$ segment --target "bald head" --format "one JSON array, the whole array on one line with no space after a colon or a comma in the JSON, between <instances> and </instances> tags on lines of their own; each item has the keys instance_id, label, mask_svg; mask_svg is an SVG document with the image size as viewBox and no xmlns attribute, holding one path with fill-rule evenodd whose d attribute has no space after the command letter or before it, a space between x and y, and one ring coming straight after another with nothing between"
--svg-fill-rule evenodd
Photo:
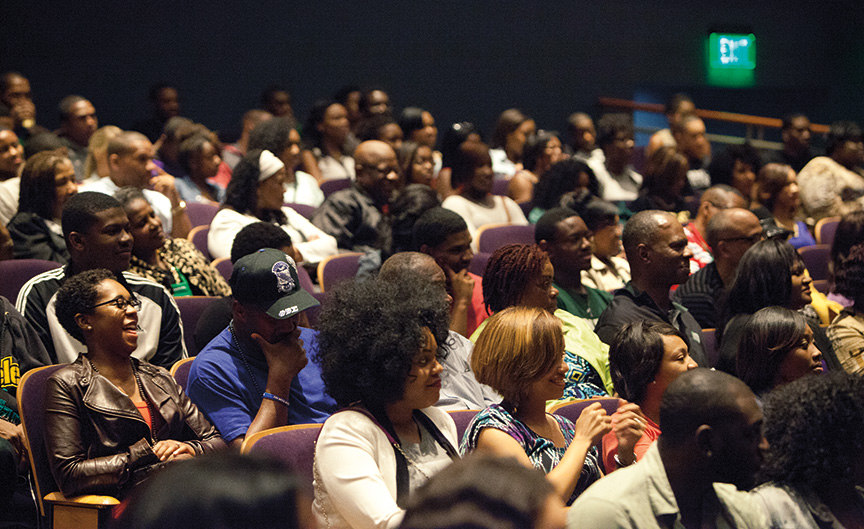
<instances>
[{"instance_id":1,"label":"bald head","mask_svg":"<svg viewBox=\"0 0 864 529\"><path fill-rule=\"evenodd\" d=\"M755 214L746 209L738 207L722 210L713 215L707 226L706 235L706 241L712 248L716 248L719 241L752 236L754 230L761 232L762 228L758 218Z\"/></svg>"},{"instance_id":2,"label":"bald head","mask_svg":"<svg viewBox=\"0 0 864 529\"><path fill-rule=\"evenodd\" d=\"M139 132L133 131L125 131L110 140L107 147L107 153L109 157L113 154L121 155L127 155L134 151L137 143L145 142L149 144L150 142L148 138Z\"/></svg>"},{"instance_id":3,"label":"bald head","mask_svg":"<svg viewBox=\"0 0 864 529\"><path fill-rule=\"evenodd\" d=\"M153 159L155 152L153 146L147 137L137 132L126 131L111 139L108 145L108 157L110 177L118 187L132 186L139 188L143 188L147 186L156 168Z\"/></svg>"},{"instance_id":4,"label":"bald head","mask_svg":"<svg viewBox=\"0 0 864 529\"><path fill-rule=\"evenodd\" d=\"M711 187L704 192L700 199L700 204L695 221L702 229L706 228L707 224L718 211L730 208L744 208L746 205L746 201L739 191L732 187L724 184L720 184Z\"/></svg>"},{"instance_id":5,"label":"bald head","mask_svg":"<svg viewBox=\"0 0 864 529\"><path fill-rule=\"evenodd\" d=\"M354 153L354 157L356 165L375 165L390 157L395 157L395 151L385 142L377 140L370 140L362 142L358 145Z\"/></svg>"},{"instance_id":6,"label":"bald head","mask_svg":"<svg viewBox=\"0 0 864 529\"><path fill-rule=\"evenodd\" d=\"M386 260L381 266L378 277L380 281L391 282L401 281L409 278L413 281L424 283L439 284L446 292L446 277L443 270L430 255L418 252L401 252L395 254Z\"/></svg>"},{"instance_id":7,"label":"bald head","mask_svg":"<svg viewBox=\"0 0 864 529\"><path fill-rule=\"evenodd\" d=\"M651 246L655 243L660 233L664 230L669 228L671 224L679 224L676 217L672 214L667 212L656 210L646 210L637 213L628 220L624 227L622 235L622 243L629 261L634 256L638 245L642 244Z\"/></svg>"},{"instance_id":8,"label":"bald head","mask_svg":"<svg viewBox=\"0 0 864 529\"><path fill-rule=\"evenodd\" d=\"M390 202L394 193L400 183L400 170L395 152L387 143L377 140L370 140L361 143L356 149L354 154L356 175L356 184L366 193L374 199L379 206Z\"/></svg>"}]
</instances>

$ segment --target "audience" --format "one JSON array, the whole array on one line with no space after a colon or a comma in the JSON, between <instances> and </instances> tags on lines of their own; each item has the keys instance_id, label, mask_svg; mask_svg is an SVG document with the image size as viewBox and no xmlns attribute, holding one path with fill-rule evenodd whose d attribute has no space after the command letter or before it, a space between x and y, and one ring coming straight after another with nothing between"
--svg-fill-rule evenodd
<instances>
[{"instance_id":1,"label":"audience","mask_svg":"<svg viewBox=\"0 0 864 529\"><path fill-rule=\"evenodd\" d=\"M598 321L595 331L604 342L611 344L620 328L625 324L636 321L660 321L670 324L681 333L693 359L700 365L708 366L709 362L702 342L701 328L686 308L670 300L669 293L672 286L685 282L689 275L689 261L692 255L684 231L674 215L667 212L648 210L636 214L626 224L623 233L623 243L632 277L625 287L616 291L613 299Z\"/></svg>"},{"instance_id":2,"label":"audience","mask_svg":"<svg viewBox=\"0 0 864 529\"><path fill-rule=\"evenodd\" d=\"M610 346L610 368L616 393L623 401L612 417L612 431L605 435L602 442L604 467L609 474L618 468L629 466L642 458L661 432L658 426L661 400L669 384L682 374L699 366L689 355L688 349L679 331L667 323L650 321L638 321L625 324Z\"/></svg>"},{"instance_id":3,"label":"audience","mask_svg":"<svg viewBox=\"0 0 864 529\"><path fill-rule=\"evenodd\" d=\"M835 270L835 291L853 303L845 308L830 325L827 330L827 334L842 369L849 373L861 375L864 370L864 314L862 310L864 306L864 240L851 248L847 254L840 258L839 265Z\"/></svg>"},{"instance_id":4,"label":"audience","mask_svg":"<svg viewBox=\"0 0 864 529\"><path fill-rule=\"evenodd\" d=\"M584 201L599 195L599 185L590 168L584 162L574 157L553 164L533 189L532 209L528 217L530 222L536 223L545 211L553 208L562 206L569 207L572 202Z\"/></svg>"},{"instance_id":5,"label":"audience","mask_svg":"<svg viewBox=\"0 0 864 529\"><path fill-rule=\"evenodd\" d=\"M406 141L397 153L403 178L406 185L417 184L425 185L432 188L436 188L435 175L435 154L432 148L426 145L410 141Z\"/></svg>"},{"instance_id":6,"label":"audience","mask_svg":"<svg viewBox=\"0 0 864 529\"><path fill-rule=\"evenodd\" d=\"M406 280L394 283L373 281L345 283L330 293L319 319L319 348L315 358L321 362L321 374L328 392L342 409L324 423L315 447L315 497L313 511L320 526L333 528L398 527L413 491L458 457L455 424L448 414L434 406L440 397L442 367L437 358L447 353L438 347L448 339L447 301L430 285L419 285Z\"/></svg>"},{"instance_id":7,"label":"audience","mask_svg":"<svg viewBox=\"0 0 864 529\"><path fill-rule=\"evenodd\" d=\"M297 169L300 162L301 149L300 145L301 139L293 121L285 118L268 119L252 130L248 140L248 150L261 149L274 153L285 165L284 192L282 198L283 202L304 204L316 207L323 202L324 196L319 187L317 180L310 174Z\"/></svg>"},{"instance_id":8,"label":"audience","mask_svg":"<svg viewBox=\"0 0 864 529\"><path fill-rule=\"evenodd\" d=\"M566 511L563 503L550 483L538 472L521 464L516 459L476 454L456 462L440 472L416 492L410 501L400 528L405 529L458 529L468 527L479 529L564 529Z\"/></svg>"},{"instance_id":9,"label":"audience","mask_svg":"<svg viewBox=\"0 0 864 529\"><path fill-rule=\"evenodd\" d=\"M390 240L390 228L387 210L395 197L401 178L397 157L393 149L385 143L377 140L370 140L360 144L355 151L354 158L356 165L356 180L348 188L332 193L316 211L312 218L313 224L330 236L335 238L340 249L358 252L368 252L385 248Z\"/></svg>"},{"instance_id":10,"label":"audience","mask_svg":"<svg viewBox=\"0 0 864 529\"><path fill-rule=\"evenodd\" d=\"M540 248L546 252L554 269L554 288L558 289L557 307L575 316L588 320L592 325L596 325L597 320L612 299L612 295L608 292L584 286L582 279L582 272L590 268L592 256L591 249L591 233L584 222L575 211L567 208L555 208L546 212L535 225L535 241Z\"/></svg>"},{"instance_id":11,"label":"audience","mask_svg":"<svg viewBox=\"0 0 864 529\"><path fill-rule=\"evenodd\" d=\"M792 113L783 118L781 129L781 136L783 147L781 151L771 151L767 158L767 162L788 165L797 173L814 157L810 145L812 136L811 123L805 114L798 113Z\"/></svg>"},{"instance_id":12,"label":"audience","mask_svg":"<svg viewBox=\"0 0 864 529\"><path fill-rule=\"evenodd\" d=\"M763 238L763 228L756 216L748 210L741 208L731 208L718 211L707 224L706 239L713 252L713 261L690 276L675 292L672 299L688 309L702 329L714 329L719 325L722 317L723 297L734 280L737 267L744 253Z\"/></svg>"},{"instance_id":13,"label":"audience","mask_svg":"<svg viewBox=\"0 0 864 529\"><path fill-rule=\"evenodd\" d=\"M574 157L584 162L598 157L602 162L603 156L603 151L596 144L596 131L594 123L590 116L583 112L575 112L568 117L569 146Z\"/></svg>"},{"instance_id":14,"label":"audience","mask_svg":"<svg viewBox=\"0 0 864 529\"><path fill-rule=\"evenodd\" d=\"M803 315L795 311L780 306L771 306L759 310L750 317L744 325L738 347L736 359L736 374L759 398L780 386L812 373L822 373L821 354L813 343L813 333Z\"/></svg>"},{"instance_id":15,"label":"audience","mask_svg":"<svg viewBox=\"0 0 864 529\"><path fill-rule=\"evenodd\" d=\"M303 128L307 140L302 155L302 161L305 172L314 176L320 183L327 180L355 178L355 163L348 151L348 141L351 130L347 110L339 103L328 100L322 100L315 103Z\"/></svg>"},{"instance_id":16,"label":"audience","mask_svg":"<svg viewBox=\"0 0 864 529\"><path fill-rule=\"evenodd\" d=\"M481 277L472 273L468 269L474 256L471 246L472 237L463 218L456 213L443 208L433 208L422 215L415 224L413 230L413 249L432 256L445 273L447 291L452 299L451 306L450 328L466 337L471 336L477 328L489 315L484 302Z\"/></svg>"},{"instance_id":17,"label":"audience","mask_svg":"<svg viewBox=\"0 0 864 529\"><path fill-rule=\"evenodd\" d=\"M500 402L500 396L493 390L484 384L479 384L470 369L470 359L474 344L463 335L450 329L447 341L438 344L440 350L444 352L439 360L443 368L441 375L441 395L435 406L447 410L481 409L492 403ZM419 285L428 285L437 290L443 298L448 298L445 275L441 268L431 256L416 252L401 252L384 261L377 278L383 282L394 283L407 280Z\"/></svg>"},{"instance_id":18,"label":"audience","mask_svg":"<svg viewBox=\"0 0 864 529\"><path fill-rule=\"evenodd\" d=\"M18 211L7 225L13 244L14 259L41 259L67 264L69 260L69 253L66 246L60 221L63 208L68 199L77 192L74 169L70 160L57 151L43 151L29 158L25 164L21 174Z\"/></svg>"},{"instance_id":19,"label":"audience","mask_svg":"<svg viewBox=\"0 0 864 529\"><path fill-rule=\"evenodd\" d=\"M182 336L183 332L178 308L169 293L160 285L127 271L132 254L132 242L128 217L117 200L103 193L83 192L75 195L66 202L61 216L65 242L70 255L70 261L66 266L39 274L24 284L19 293L16 308L34 327L47 351L52 364L73 362L85 348L84 344L70 333L57 319L55 307L57 292L69 277L88 270L105 268L113 273L117 282L141 301L138 316L139 329L134 358L168 369L177 361L187 356Z\"/></svg>"},{"instance_id":20,"label":"audience","mask_svg":"<svg viewBox=\"0 0 864 529\"><path fill-rule=\"evenodd\" d=\"M29 80L22 73L9 71L0 75L0 100L10 119L8 124L22 140L26 144L31 136L48 131L36 123L36 108L33 101Z\"/></svg>"},{"instance_id":21,"label":"audience","mask_svg":"<svg viewBox=\"0 0 864 529\"><path fill-rule=\"evenodd\" d=\"M582 281L585 286L609 292L623 287L631 279L630 266L626 259L620 256L623 248L621 239L622 233L618 208L608 202L597 199L592 199L577 209L592 234L592 251L591 268L582 272Z\"/></svg>"},{"instance_id":22,"label":"audience","mask_svg":"<svg viewBox=\"0 0 864 529\"><path fill-rule=\"evenodd\" d=\"M554 268L545 252L536 245L509 244L495 251L489 259L482 281L484 299L488 310L493 314L513 306L522 306L543 309L553 314L563 325L565 347L564 356L568 369L566 374L564 396L568 398L588 398L594 396L608 396L613 391L608 362L608 346L592 331L590 322L557 308L558 290L553 286ZM489 320L485 320L470 337L475 344Z\"/></svg>"},{"instance_id":23,"label":"audience","mask_svg":"<svg viewBox=\"0 0 864 529\"><path fill-rule=\"evenodd\" d=\"M565 159L560 140L556 133L540 130L528 137L523 148L523 169L517 172L510 181L507 192L509 197L518 203L526 203L532 201L534 187L550 168L554 164Z\"/></svg>"},{"instance_id":24,"label":"audience","mask_svg":"<svg viewBox=\"0 0 864 529\"><path fill-rule=\"evenodd\" d=\"M442 167L438 174L437 190L442 197L445 198L458 192L451 184L451 169L454 159L457 155L462 144L467 142L471 143L478 144L483 142L481 135L473 124L469 122L460 122L458 123L453 123L444 133L441 144L442 162Z\"/></svg>"},{"instance_id":25,"label":"audience","mask_svg":"<svg viewBox=\"0 0 864 529\"><path fill-rule=\"evenodd\" d=\"M660 147L668 147L677 148L676 138L673 136L673 132L684 116L689 115L694 113L696 109L693 101L688 94L681 93L676 93L670 97L665 104L664 111L669 127L660 130L653 134L646 149L646 155L649 159Z\"/></svg>"},{"instance_id":26,"label":"audience","mask_svg":"<svg viewBox=\"0 0 864 529\"><path fill-rule=\"evenodd\" d=\"M687 237L689 247L693 255L690 264L691 273L694 273L713 261L712 249L706 239L707 226L712 217L719 211L731 208L745 208L746 202L741 194L732 187L720 184L707 189L701 196L698 209L693 221L687 224L684 229Z\"/></svg>"},{"instance_id":27,"label":"audience","mask_svg":"<svg viewBox=\"0 0 864 529\"><path fill-rule=\"evenodd\" d=\"M602 149L604 156L604 161L594 159L587 162L598 182L600 187L600 198L612 202L635 200L643 180L642 176L631 168L634 145L634 133L632 119L628 114L606 114L600 118L597 124L597 145Z\"/></svg>"},{"instance_id":28,"label":"audience","mask_svg":"<svg viewBox=\"0 0 864 529\"><path fill-rule=\"evenodd\" d=\"M5 227L17 211L18 207L20 184L20 172L24 164L23 149L18 137L13 131L0 125L0 229L5 231Z\"/></svg>"},{"instance_id":29,"label":"audience","mask_svg":"<svg viewBox=\"0 0 864 529\"><path fill-rule=\"evenodd\" d=\"M806 224L801 219L801 200L795 172L789 165L770 163L764 166L758 173L754 188L753 212L759 216L766 228L778 228L789 232L788 242L795 248L817 244Z\"/></svg>"},{"instance_id":30,"label":"audience","mask_svg":"<svg viewBox=\"0 0 864 529\"><path fill-rule=\"evenodd\" d=\"M721 184L731 186L741 193L747 203L751 200L753 193L753 188L756 177L760 170L762 165L758 152L748 143L729 146L723 151L713 157L707 169L711 178L712 186Z\"/></svg>"},{"instance_id":31,"label":"audience","mask_svg":"<svg viewBox=\"0 0 864 529\"><path fill-rule=\"evenodd\" d=\"M120 190L114 195L123 208L129 220L129 231L133 238L132 255L129 271L160 284L176 297L187 296L223 296L231 294L230 288L220 273L213 267L205 256L188 240L167 237L162 229L161 222L140 189L127 187Z\"/></svg>"},{"instance_id":32,"label":"audience","mask_svg":"<svg viewBox=\"0 0 864 529\"><path fill-rule=\"evenodd\" d=\"M298 260L312 265L337 252L336 240L291 208L283 205L284 179L286 172L285 164L270 151L255 149L248 152L235 169L227 190L225 202L211 222L207 240L209 253L213 259L227 257L236 234L245 226L261 221L277 224L289 234L293 242Z\"/></svg>"},{"instance_id":33,"label":"audience","mask_svg":"<svg viewBox=\"0 0 864 529\"><path fill-rule=\"evenodd\" d=\"M683 193L687 185L687 174L689 166L686 158L673 147L659 147L647 161L644 178L639 197L631 204L630 209L635 212L646 210L659 210L666 211L676 214L680 218L685 215L689 218L689 208L683 197Z\"/></svg>"},{"instance_id":34,"label":"audience","mask_svg":"<svg viewBox=\"0 0 864 529\"><path fill-rule=\"evenodd\" d=\"M864 501L862 471L864 467L864 430L860 427L864 418L864 381L860 376L843 373L834 373L824 376L806 377L782 387L768 396L764 407L765 419L764 433L768 446L760 476L765 482L750 494L768 512L772 527L793 527L807 529L826 527L864 527Z\"/></svg>"},{"instance_id":35,"label":"audience","mask_svg":"<svg viewBox=\"0 0 864 529\"><path fill-rule=\"evenodd\" d=\"M767 443L762 435L763 416L754 396L744 383L729 375L705 369L695 369L680 376L670 384L661 401L659 426L662 431L656 443L650 447L640 463L617 471L593 485L575 503L568 514L568 528L659 527L668 525L671 520L682 527L730 527L755 529L769 527L766 515L756 499L736 489L747 489L752 485Z\"/></svg>"},{"instance_id":36,"label":"audience","mask_svg":"<svg viewBox=\"0 0 864 529\"><path fill-rule=\"evenodd\" d=\"M257 109L252 109L244 113L241 122L241 134L235 143L224 145L221 155L222 159L229 167L232 171L249 149L249 140L251 132L260 124L273 118L273 114L265 110ZM227 182L219 182L219 184L227 187ZM267 149L277 153L279 149Z\"/></svg>"},{"instance_id":37,"label":"audience","mask_svg":"<svg viewBox=\"0 0 864 529\"><path fill-rule=\"evenodd\" d=\"M855 211L842 216L837 226L832 243L828 266L831 275L835 275L837 270L841 267L842 260L847 257L852 247L864 241L864 210L860 211ZM831 296L842 302L846 306L850 305L852 301L843 299L842 296Z\"/></svg>"},{"instance_id":38,"label":"audience","mask_svg":"<svg viewBox=\"0 0 864 529\"><path fill-rule=\"evenodd\" d=\"M108 125L98 129L91 135L88 143L87 156L84 163L82 182L95 182L102 178L110 176L110 166L108 158L108 145L110 141L120 135L123 131L119 127Z\"/></svg>"},{"instance_id":39,"label":"audience","mask_svg":"<svg viewBox=\"0 0 864 529\"><path fill-rule=\"evenodd\" d=\"M840 216L853 211L861 210L864 205L864 177L855 169L864 163L864 134L858 124L850 121L840 121L832 124L826 139L826 156L815 157L800 170L798 177L801 201L806 215L816 220L826 217Z\"/></svg>"},{"instance_id":40,"label":"audience","mask_svg":"<svg viewBox=\"0 0 864 529\"><path fill-rule=\"evenodd\" d=\"M72 162L75 173L75 180L81 182L89 176L85 171L85 161L87 157L90 138L98 128L98 118L94 107L91 102L79 95L70 95L63 98L58 105L60 120L60 128L56 133L67 148L69 157Z\"/></svg>"},{"instance_id":41,"label":"audience","mask_svg":"<svg viewBox=\"0 0 864 529\"><path fill-rule=\"evenodd\" d=\"M441 201L437 193L431 187L421 184L409 184L400 193L389 208L390 218L390 241L381 252L381 258L385 260L392 255L401 252L414 251L413 235L414 227L418 220L429 210L440 208Z\"/></svg>"},{"instance_id":42,"label":"audience","mask_svg":"<svg viewBox=\"0 0 864 529\"><path fill-rule=\"evenodd\" d=\"M594 447L611 428L610 421L600 403L591 404L583 411L575 424L565 417L546 413L546 401L563 398L566 383L565 376L569 368L562 355L565 345L560 321L541 308L523 306L507 308L493 315L477 340L471 360L471 367L479 381L488 385L503 396L502 404L492 404L477 414L468 425L460 447L463 453L476 450L504 457L514 457L525 466L542 470L560 499L569 505L589 486L602 476L597 451Z\"/></svg>"},{"instance_id":43,"label":"audience","mask_svg":"<svg viewBox=\"0 0 864 529\"><path fill-rule=\"evenodd\" d=\"M711 155L711 146L706 136L706 129L703 120L692 113L681 117L679 121L671 128L678 150L687 158L689 167L688 174L688 186L691 192L701 193L712 185L710 176L703 166Z\"/></svg>"},{"instance_id":44,"label":"audience","mask_svg":"<svg viewBox=\"0 0 864 529\"><path fill-rule=\"evenodd\" d=\"M402 145L404 139L404 135L401 128L394 118L389 114L378 114L365 119L358 124L356 135L359 141L378 140L387 143L394 151L398 152Z\"/></svg>"},{"instance_id":45,"label":"audience","mask_svg":"<svg viewBox=\"0 0 864 529\"><path fill-rule=\"evenodd\" d=\"M392 108L388 93L378 87L366 88L361 93L358 102L359 111L363 118L369 118L378 115L386 114L387 115L392 114Z\"/></svg>"},{"instance_id":46,"label":"audience","mask_svg":"<svg viewBox=\"0 0 864 529\"><path fill-rule=\"evenodd\" d=\"M489 144L490 149L489 153L493 173L509 179L523 168L522 157L525 143L528 137L536 131L535 121L516 108L506 109L501 113L493 130Z\"/></svg>"},{"instance_id":47,"label":"audience","mask_svg":"<svg viewBox=\"0 0 864 529\"><path fill-rule=\"evenodd\" d=\"M150 105L150 110L151 116L147 119L136 122L131 128L145 135L150 142L156 142L162 134L164 126L169 119L180 115L180 98L178 88L169 84L160 82L151 86L148 92L148 101Z\"/></svg>"},{"instance_id":48,"label":"audience","mask_svg":"<svg viewBox=\"0 0 864 529\"><path fill-rule=\"evenodd\" d=\"M308 361L306 348L314 352L318 341L316 332L299 326L299 316L304 311L320 304L300 286L295 261L277 249L261 249L237 260L230 282L233 295L231 322L219 335L207 344L195 359L189 372L187 391L190 398L217 428L227 443L238 451L245 438L260 431L280 426L324 421L335 409L335 404L323 387L319 365Z\"/></svg>"},{"instance_id":49,"label":"audience","mask_svg":"<svg viewBox=\"0 0 864 529\"><path fill-rule=\"evenodd\" d=\"M284 86L276 85L271 85L262 92L260 100L263 108L274 117L293 119L294 115L292 104L292 96Z\"/></svg>"},{"instance_id":50,"label":"audience","mask_svg":"<svg viewBox=\"0 0 864 529\"><path fill-rule=\"evenodd\" d=\"M68 497L86 494L102 494L122 497L162 466L224 447L217 431L198 410L167 371L130 356L137 347L140 326L136 309L141 306L141 301L116 280L113 272L103 269L92 269L68 279L56 295L56 317L67 332L86 345L86 353L80 354L74 362L51 375L46 384L45 397L45 441L53 476L61 492ZM144 420L118 420L118 417L138 417Z\"/></svg>"},{"instance_id":51,"label":"audience","mask_svg":"<svg viewBox=\"0 0 864 529\"><path fill-rule=\"evenodd\" d=\"M444 199L442 206L459 214L465 221L473 240L472 247L476 252L478 248L477 232L483 226L493 224L527 225L528 222L520 207L509 197L492 194L493 172L489 149L484 144L462 143L451 163L451 184L459 192Z\"/></svg>"},{"instance_id":52,"label":"audience","mask_svg":"<svg viewBox=\"0 0 864 529\"><path fill-rule=\"evenodd\" d=\"M217 176L222 160L220 153L221 148L211 135L196 133L183 140L178 146L178 161L185 175L175 179L175 184L182 199L187 202L210 204L223 202L225 198L225 189L212 181Z\"/></svg>"},{"instance_id":53,"label":"audience","mask_svg":"<svg viewBox=\"0 0 864 529\"><path fill-rule=\"evenodd\" d=\"M406 140L434 149L436 145L438 131L435 124L435 120L430 112L418 107L406 107L401 112L399 118L398 123L404 134ZM437 162L440 162L440 153L437 153Z\"/></svg>"}]
</instances>

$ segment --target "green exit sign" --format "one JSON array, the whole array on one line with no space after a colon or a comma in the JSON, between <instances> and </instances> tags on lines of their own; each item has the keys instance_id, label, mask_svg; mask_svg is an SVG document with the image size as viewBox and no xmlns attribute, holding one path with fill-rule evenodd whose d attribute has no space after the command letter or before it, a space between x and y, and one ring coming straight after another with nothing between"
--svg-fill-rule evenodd
<instances>
[{"instance_id":1,"label":"green exit sign","mask_svg":"<svg viewBox=\"0 0 864 529\"><path fill-rule=\"evenodd\" d=\"M754 70L756 65L755 46L755 35L751 33L747 34L721 33L714 32L709 35L709 64L711 68L724 69Z\"/></svg>"}]
</instances>

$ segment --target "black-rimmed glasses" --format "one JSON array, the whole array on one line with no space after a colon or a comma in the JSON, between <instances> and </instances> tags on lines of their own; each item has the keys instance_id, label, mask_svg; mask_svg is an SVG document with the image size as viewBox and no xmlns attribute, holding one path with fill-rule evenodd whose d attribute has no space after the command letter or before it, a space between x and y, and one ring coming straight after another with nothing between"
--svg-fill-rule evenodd
<instances>
[{"instance_id":1,"label":"black-rimmed glasses","mask_svg":"<svg viewBox=\"0 0 864 529\"><path fill-rule=\"evenodd\" d=\"M130 306L137 310L141 307L142 301L133 295L129 300L121 296L118 297L108 301L97 304L91 307L91 310L101 306L110 305L114 305L118 310L124 311Z\"/></svg>"}]
</instances>

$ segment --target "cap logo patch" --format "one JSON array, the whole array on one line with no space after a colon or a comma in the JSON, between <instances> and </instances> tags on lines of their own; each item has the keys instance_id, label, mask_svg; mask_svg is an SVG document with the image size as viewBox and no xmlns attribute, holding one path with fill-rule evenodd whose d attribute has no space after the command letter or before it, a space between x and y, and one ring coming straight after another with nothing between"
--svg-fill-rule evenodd
<instances>
[{"instance_id":1,"label":"cap logo patch","mask_svg":"<svg viewBox=\"0 0 864 529\"><path fill-rule=\"evenodd\" d=\"M298 305L297 307L296 305L291 307L283 309L279 312L279 317L282 318L295 313L298 312Z\"/></svg>"},{"instance_id":2,"label":"cap logo patch","mask_svg":"<svg viewBox=\"0 0 864 529\"><path fill-rule=\"evenodd\" d=\"M291 274L290 267L286 262L278 261L273 266L271 270L277 279L277 290L281 293L288 293L294 290L295 286L295 283Z\"/></svg>"}]
</instances>

